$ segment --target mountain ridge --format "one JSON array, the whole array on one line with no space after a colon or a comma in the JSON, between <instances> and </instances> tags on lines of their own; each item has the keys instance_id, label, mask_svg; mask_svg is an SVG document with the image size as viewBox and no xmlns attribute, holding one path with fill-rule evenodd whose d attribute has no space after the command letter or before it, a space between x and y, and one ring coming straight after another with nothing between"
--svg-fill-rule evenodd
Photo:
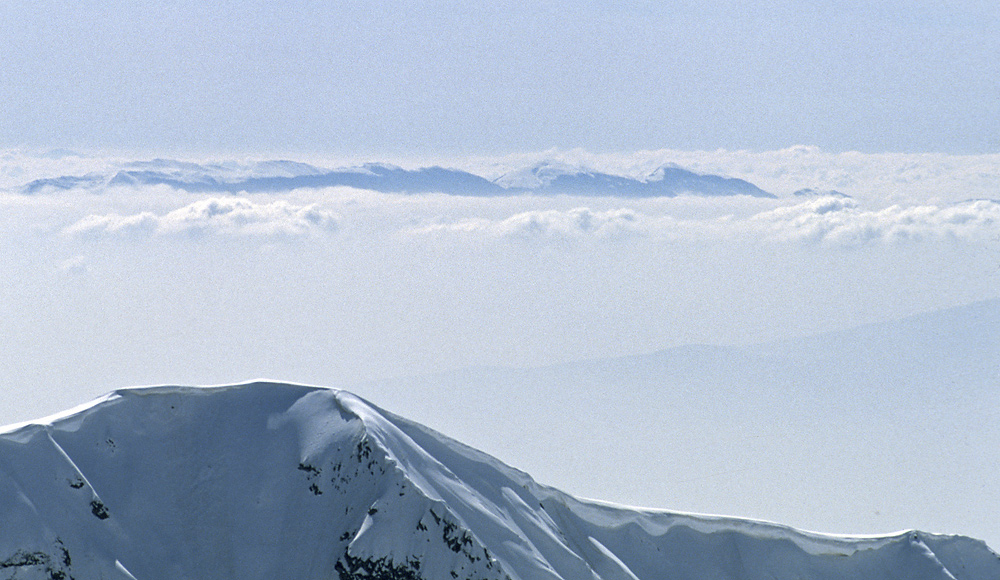
<instances>
[{"instance_id":1,"label":"mountain ridge","mask_svg":"<svg viewBox=\"0 0 1000 580\"><path fill-rule=\"evenodd\" d=\"M423 398L408 397L408 416L451 434L577 496L602 498L629 505L652 505L705 513L734 513L826 532L881 533L911 527L940 531L969 533L993 546L1000 544L992 516L1000 498L995 491L1000 390L1000 298L807 336L752 345L685 345L639 355L594 358L527 368L482 366L424 376L395 378L343 385L372 400L391 400L419 392ZM490 433L509 433L512 420L519 426L510 437L494 438ZM567 455L550 459L563 448Z\"/></svg>"},{"instance_id":2,"label":"mountain ridge","mask_svg":"<svg viewBox=\"0 0 1000 580\"><path fill-rule=\"evenodd\" d=\"M0 433L0 514L23 525L0 532L0 576L11 571L19 578L323 578L397 580L465 578L482 580L688 578L794 578L891 578L885 572L901 565L921 578L985 579L1000 571L1000 559L978 540L910 531L882 537L850 538L808 533L764 522L623 507L580 500L535 482L530 476L428 428L391 413L345 391L260 381L208 388L162 386L119 390L78 409Z\"/></svg>"},{"instance_id":3,"label":"mountain ridge","mask_svg":"<svg viewBox=\"0 0 1000 580\"><path fill-rule=\"evenodd\" d=\"M165 186L193 193L248 194L287 191L299 188L350 187L389 193L440 193L465 196L550 195L614 196L635 198L672 197L683 194L710 196L744 195L771 198L775 196L742 179L699 174L668 164L641 178L610 174L548 161L510 172L492 181L468 171L435 166L406 169L386 163L367 163L359 166L328 170L289 160L264 161L242 168L221 164L205 164L158 159L150 161L127 163L106 173L96 172L86 174L40 178L23 185L20 192L30 195L77 188L92 189L111 187Z\"/></svg>"}]
</instances>

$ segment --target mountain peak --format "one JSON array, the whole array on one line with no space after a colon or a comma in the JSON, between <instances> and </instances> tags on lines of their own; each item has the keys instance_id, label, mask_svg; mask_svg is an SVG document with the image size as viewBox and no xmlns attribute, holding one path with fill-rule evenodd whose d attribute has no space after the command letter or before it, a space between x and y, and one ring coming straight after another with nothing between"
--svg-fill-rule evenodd
<instances>
[{"instance_id":1,"label":"mountain peak","mask_svg":"<svg viewBox=\"0 0 1000 580\"><path fill-rule=\"evenodd\" d=\"M550 159L540 161L532 165L505 174L493 181L506 189L524 189L533 190L549 186L557 177L565 175L570 176L588 172L581 167L555 160Z\"/></svg>"},{"instance_id":2,"label":"mountain peak","mask_svg":"<svg viewBox=\"0 0 1000 580\"><path fill-rule=\"evenodd\" d=\"M540 194L556 194L644 198L651 197L673 197L679 195L719 196L744 195L759 197L775 197L752 184L740 179L694 173L673 164L665 164L642 178L638 178L605 173L554 160L544 160L525 168L510 172L496 179L494 183L511 190L522 190Z\"/></svg>"},{"instance_id":3,"label":"mountain peak","mask_svg":"<svg viewBox=\"0 0 1000 580\"><path fill-rule=\"evenodd\" d=\"M158 387L119 390L77 410L0 434L0 515L20 525L0 531L0 565L23 578L239 578L444 579L550 579L758 578L893 578L898 577L982 579L999 577L1000 559L974 540L910 532L875 538L848 538L810 534L763 522L625 508L577 499L534 482L529 476L429 429L385 411L345 391L277 383L257 382L212 388Z\"/></svg>"}]
</instances>

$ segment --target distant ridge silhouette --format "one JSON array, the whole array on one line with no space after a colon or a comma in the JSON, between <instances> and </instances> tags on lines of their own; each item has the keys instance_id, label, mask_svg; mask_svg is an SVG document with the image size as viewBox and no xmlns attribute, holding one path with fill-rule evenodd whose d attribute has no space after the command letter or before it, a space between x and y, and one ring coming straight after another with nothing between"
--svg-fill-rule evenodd
<instances>
[{"instance_id":1,"label":"distant ridge silhouette","mask_svg":"<svg viewBox=\"0 0 1000 580\"><path fill-rule=\"evenodd\" d=\"M505 175L493 181L466 171L435 166L415 169L407 169L383 163L369 163L361 166L327 171L306 164L289 161L269 161L256 164L253 175L235 175L226 167L158 159L153 161L132 163L109 175L94 173L81 176L68 175L31 181L21 188L24 194L38 194L47 191L120 186L131 187L165 185L179 190L198 193L256 193L288 191L301 188L350 187L387 193L436 193L482 197L530 194L537 195L572 195L634 198L671 197L679 195L776 197L744 180L713 175L702 175L674 166L661 167L642 179L574 168L551 162L544 162Z\"/></svg>"}]
</instances>

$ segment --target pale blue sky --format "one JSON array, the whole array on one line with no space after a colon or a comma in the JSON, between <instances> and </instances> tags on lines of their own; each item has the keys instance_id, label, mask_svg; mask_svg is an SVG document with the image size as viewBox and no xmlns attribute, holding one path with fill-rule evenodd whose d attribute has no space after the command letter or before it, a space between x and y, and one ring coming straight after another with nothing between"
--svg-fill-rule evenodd
<instances>
[{"instance_id":1,"label":"pale blue sky","mask_svg":"<svg viewBox=\"0 0 1000 580\"><path fill-rule=\"evenodd\" d=\"M3 0L0 9L0 147L66 147L190 153L324 153L378 155L498 153L573 146L602 151L660 148L765 150L806 143L834 151L995 152L1000 131L1000 11L993 2L705 2L393 2L175 2L43 1Z\"/></svg>"}]
</instances>

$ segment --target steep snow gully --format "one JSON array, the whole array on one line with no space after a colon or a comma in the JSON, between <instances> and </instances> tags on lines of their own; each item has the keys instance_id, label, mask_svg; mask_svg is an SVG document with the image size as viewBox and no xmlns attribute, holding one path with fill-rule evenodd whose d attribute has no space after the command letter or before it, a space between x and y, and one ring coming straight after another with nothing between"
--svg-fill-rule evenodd
<instances>
[{"instance_id":1,"label":"steep snow gully","mask_svg":"<svg viewBox=\"0 0 1000 580\"><path fill-rule=\"evenodd\" d=\"M343 391L286 384L256 383L213 388L161 387L119 390L83 407L38 422L8 428L0 437L0 579L197 579L486 580L833 579L995 580L1000 578L1000 558L979 540L909 531L882 537L835 537L802 532L774 524L736 519L627 508L580 500L534 482L528 475L422 426L393 415Z\"/></svg>"}]
</instances>

